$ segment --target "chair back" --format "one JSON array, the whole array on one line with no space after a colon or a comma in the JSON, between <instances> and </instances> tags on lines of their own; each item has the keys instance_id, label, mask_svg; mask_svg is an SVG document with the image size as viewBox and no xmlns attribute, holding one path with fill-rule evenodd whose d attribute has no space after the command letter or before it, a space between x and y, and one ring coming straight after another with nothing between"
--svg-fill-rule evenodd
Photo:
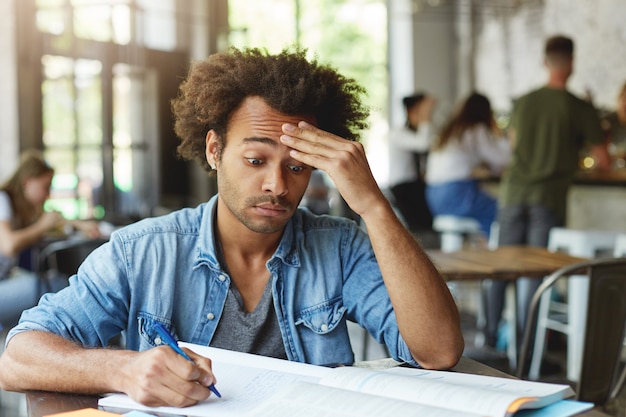
<instances>
[{"instance_id":1,"label":"chair back","mask_svg":"<svg viewBox=\"0 0 626 417\"><path fill-rule=\"evenodd\" d=\"M548 249L552 251L557 251L563 249L569 254L573 256L593 258L607 256L598 256L607 251L610 258L614 248L616 239L620 232L600 230L583 230L560 227L554 227L550 229L548 244Z\"/></svg>"},{"instance_id":2,"label":"chair back","mask_svg":"<svg viewBox=\"0 0 626 417\"><path fill-rule=\"evenodd\" d=\"M578 380L576 391L577 400L591 402L602 406L616 395L617 376L619 371L621 352L624 340L626 321L626 258L608 258L585 261L561 268L546 278L532 297L522 344L517 372L517 377L526 378L529 359L529 352L534 332L541 295L551 287L558 279L586 271L590 279L586 329L581 367L581 374Z\"/></svg>"},{"instance_id":3,"label":"chair back","mask_svg":"<svg viewBox=\"0 0 626 417\"><path fill-rule=\"evenodd\" d=\"M586 335L584 343L583 359L577 392L579 399L599 404L603 404L608 400L618 372L624 339L624 333L626 321L626 258L615 262L597 264L590 268L590 280Z\"/></svg>"},{"instance_id":4,"label":"chair back","mask_svg":"<svg viewBox=\"0 0 626 417\"><path fill-rule=\"evenodd\" d=\"M48 245L43 249L39 257L39 271L42 273L52 270L67 276L70 276L76 273L80 265L83 261L92 251L107 241L100 239L91 239L89 240L68 240L55 242Z\"/></svg>"}]
</instances>

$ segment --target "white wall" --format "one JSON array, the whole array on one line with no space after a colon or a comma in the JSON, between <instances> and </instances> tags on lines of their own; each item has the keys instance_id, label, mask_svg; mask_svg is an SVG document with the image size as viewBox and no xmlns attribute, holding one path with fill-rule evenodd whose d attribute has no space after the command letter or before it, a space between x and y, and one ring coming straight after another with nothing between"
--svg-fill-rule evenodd
<instances>
[{"instance_id":1,"label":"white wall","mask_svg":"<svg viewBox=\"0 0 626 417\"><path fill-rule=\"evenodd\" d=\"M512 99L546 83L547 74L543 66L543 50L545 38L555 34L563 34L571 37L575 43L575 61L574 72L569 84L570 89L581 96L588 90L592 93L595 106L611 109L615 107L618 91L626 81L626 0L553 0L533 1L529 0L516 7L497 9L493 7L480 10L475 19L475 61L476 88L488 96L497 110L510 111ZM626 226L626 213L623 209L626 199L624 188L574 185L569 196L567 226L582 229L623 230Z\"/></svg>"},{"instance_id":2,"label":"white wall","mask_svg":"<svg viewBox=\"0 0 626 417\"><path fill-rule=\"evenodd\" d=\"M543 84L547 75L543 66L543 46L546 38L558 33L570 36L575 41L575 68L569 86L575 93L583 95L588 89L593 95L595 104L600 107L614 108L618 91L626 80L626 0L545 0L541 2L530 1L515 7L497 9L493 7L482 9L478 14L475 50L476 88L490 97L496 109L510 110L511 99Z\"/></svg>"}]
</instances>

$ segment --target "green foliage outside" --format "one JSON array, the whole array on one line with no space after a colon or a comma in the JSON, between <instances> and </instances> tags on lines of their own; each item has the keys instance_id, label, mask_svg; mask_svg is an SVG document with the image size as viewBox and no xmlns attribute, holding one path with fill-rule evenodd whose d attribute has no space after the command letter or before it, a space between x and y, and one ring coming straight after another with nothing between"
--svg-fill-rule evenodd
<instances>
[{"instance_id":1,"label":"green foliage outside","mask_svg":"<svg viewBox=\"0 0 626 417\"><path fill-rule=\"evenodd\" d=\"M230 45L241 47L248 46L265 48L271 52L277 52L286 47L297 45L306 49L311 56L316 58L321 62L336 68L343 74L354 79L367 90L367 96L363 98L372 111L370 125L386 120L388 96L387 69L387 25L385 0L265 0L252 2L248 0L229 0ZM368 134L363 135L365 141Z\"/></svg>"}]
</instances>

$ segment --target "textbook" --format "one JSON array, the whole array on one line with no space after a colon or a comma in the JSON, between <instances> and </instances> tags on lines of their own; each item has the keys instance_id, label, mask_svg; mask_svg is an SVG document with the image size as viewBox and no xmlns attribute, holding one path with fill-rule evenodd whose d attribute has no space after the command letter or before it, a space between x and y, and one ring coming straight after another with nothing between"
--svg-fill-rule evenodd
<instances>
[{"instance_id":1,"label":"textbook","mask_svg":"<svg viewBox=\"0 0 626 417\"><path fill-rule=\"evenodd\" d=\"M531 417L548 416L563 417L572 416L592 408L593 404L567 400L575 394L568 385L564 385L461 373L452 371L434 371L396 366L388 369L368 369L352 366L329 368L190 344L180 343L197 353L210 358L222 398L212 396L196 405L184 408L166 407L146 407L121 394L108 395L99 400L99 407L107 411L137 410L170 415L225 417L245 416L268 417L291 417L295 415L306 417L388 416L485 417Z\"/></svg>"}]
</instances>

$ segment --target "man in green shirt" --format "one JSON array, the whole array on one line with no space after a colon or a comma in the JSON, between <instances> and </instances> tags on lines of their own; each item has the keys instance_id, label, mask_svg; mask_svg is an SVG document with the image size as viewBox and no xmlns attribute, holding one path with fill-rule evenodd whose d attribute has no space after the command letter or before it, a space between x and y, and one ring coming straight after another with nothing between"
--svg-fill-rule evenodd
<instances>
[{"instance_id":1,"label":"man in green shirt","mask_svg":"<svg viewBox=\"0 0 626 417\"><path fill-rule=\"evenodd\" d=\"M555 36L548 39L545 46L545 65L548 71L548 81L546 85L521 97L515 102L512 116L510 133L513 147L512 160L502 179L500 192L498 220L500 230L499 245L523 244L546 247L550 228L565 225L567 195L568 189L577 172L580 152L583 147L590 146L601 167L608 166L608 154L604 145L598 114L591 104L577 97L565 88L573 68L573 40L564 36ZM490 345L495 345L497 329L502 312L506 282L491 282L488 288L486 341ZM523 278L517 281L518 323L518 332L523 331L530 298L540 283L540 279Z\"/></svg>"}]
</instances>

